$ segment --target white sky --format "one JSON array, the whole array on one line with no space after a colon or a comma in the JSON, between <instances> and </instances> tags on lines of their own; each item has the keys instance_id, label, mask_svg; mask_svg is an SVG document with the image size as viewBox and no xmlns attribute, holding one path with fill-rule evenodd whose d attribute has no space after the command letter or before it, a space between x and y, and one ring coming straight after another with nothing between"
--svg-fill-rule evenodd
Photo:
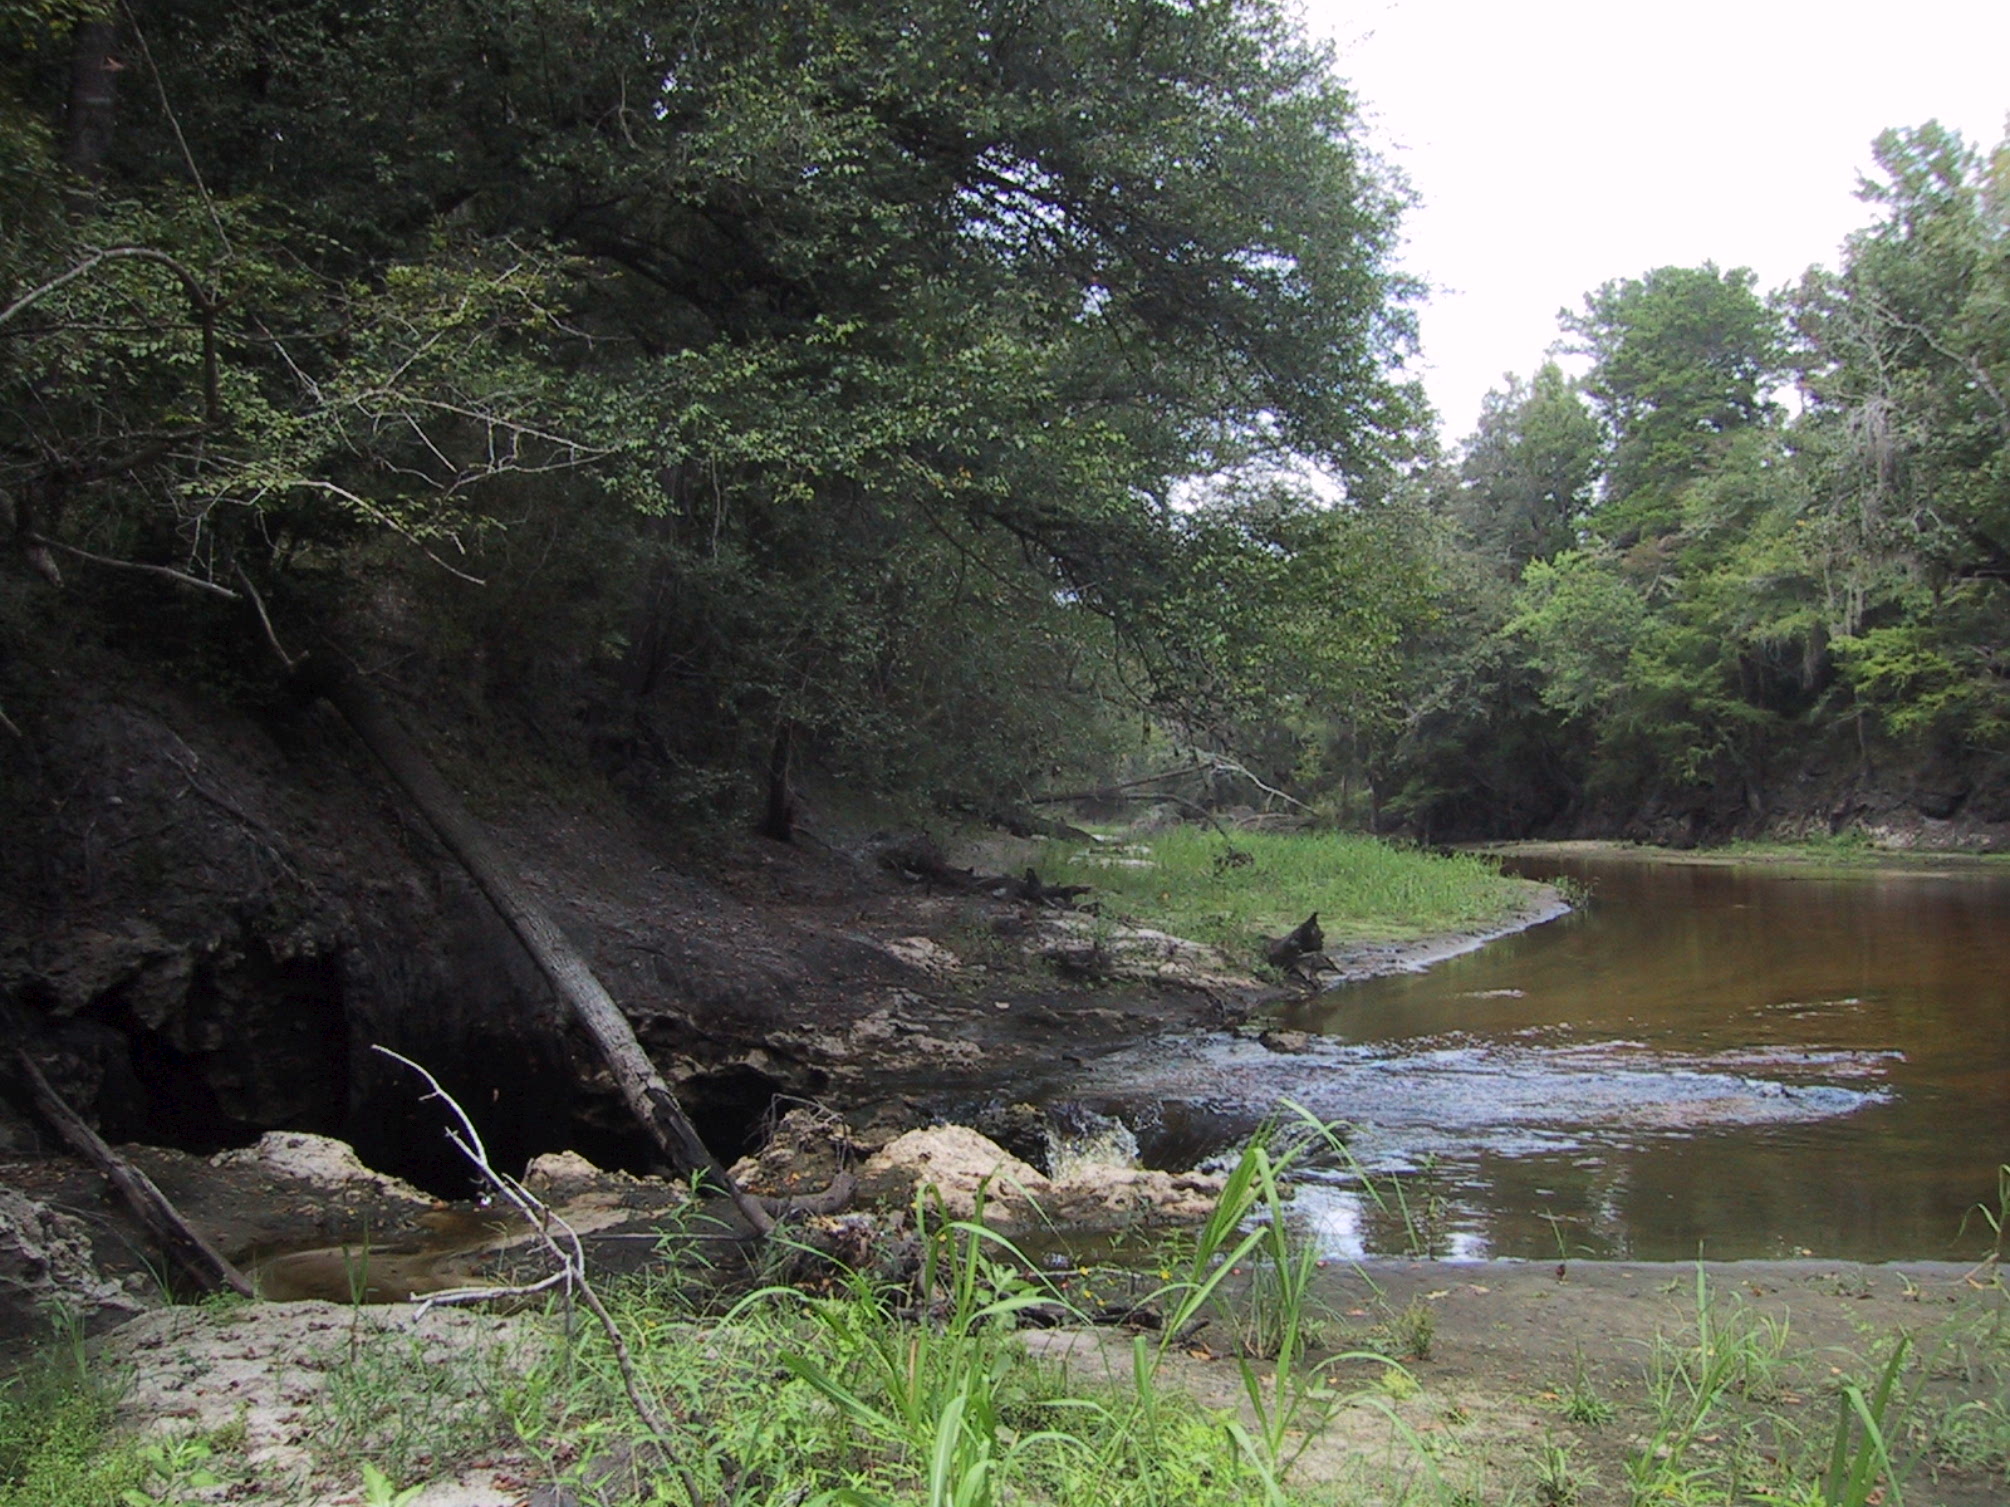
<instances>
[{"instance_id":1,"label":"white sky","mask_svg":"<svg viewBox=\"0 0 2010 1507\"><path fill-rule=\"evenodd\" d=\"M1929 0L1872 6L1861 0L1660 0L1303 0L1309 30L1339 43L1339 70L1360 96L1379 150L1406 174L1424 202L1407 217L1406 267L1438 289L1422 312L1423 376L1449 442L1472 431L1484 392L1536 367L1558 334L1555 314L1603 282L1665 265L1751 266L1763 291L1794 280L1811 263L1834 265L1840 240L1872 215L1853 193L1879 131L1936 118L1987 150L2002 139L2010 103L2010 0Z\"/></svg>"}]
</instances>

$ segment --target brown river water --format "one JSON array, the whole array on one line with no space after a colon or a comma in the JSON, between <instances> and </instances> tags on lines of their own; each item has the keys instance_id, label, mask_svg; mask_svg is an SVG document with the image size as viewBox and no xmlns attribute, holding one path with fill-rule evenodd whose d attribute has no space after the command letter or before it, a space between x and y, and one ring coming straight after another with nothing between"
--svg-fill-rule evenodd
<instances>
[{"instance_id":1,"label":"brown river water","mask_svg":"<svg viewBox=\"0 0 2010 1507\"><path fill-rule=\"evenodd\" d=\"M1994 1235L1972 1206L1998 1211L1998 1165L2010 1161L2010 871L1972 866L1932 872L1666 862L1602 856L1513 863L1533 878L1571 877L1589 889L1572 915L1418 972L1343 986L1301 1006L1286 1024L1316 1034L1308 1051L1276 1054L1252 1042L1198 1041L1106 1066L1107 1103L1126 1115L1222 1125L1285 1099L1352 1125L1352 1153L1371 1174L1381 1201L1344 1169L1320 1174L1298 1203L1330 1253L1668 1260L1814 1256L1852 1259L1963 1258L1988 1250Z\"/></svg>"}]
</instances>

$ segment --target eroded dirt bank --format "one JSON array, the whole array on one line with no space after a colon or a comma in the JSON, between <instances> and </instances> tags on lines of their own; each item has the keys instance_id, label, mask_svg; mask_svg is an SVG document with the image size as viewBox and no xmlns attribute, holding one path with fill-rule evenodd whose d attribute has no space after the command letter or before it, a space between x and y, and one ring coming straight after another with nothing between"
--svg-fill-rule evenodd
<instances>
[{"instance_id":1,"label":"eroded dirt bank","mask_svg":"<svg viewBox=\"0 0 2010 1507\"><path fill-rule=\"evenodd\" d=\"M339 1136L370 1164L444 1193L465 1188L465 1175L407 1073L369 1050L381 1043L429 1066L476 1118L501 1166L572 1146L602 1165L644 1170L651 1157L583 1042L502 922L325 706L230 708L160 681L51 668L62 692L23 706L24 738L0 743L0 1000L58 1088L112 1139L211 1152L280 1128ZM1219 1030L1265 1004L1250 957L1223 957L1162 937L1102 950L1057 928L1055 914L985 894L948 893L898 863L908 833L811 828L797 844L717 838L704 850L556 760L526 759L505 731L437 718L409 701L396 708L609 988L710 1145L728 1160L754 1147L777 1095L914 1118L1033 1082L1053 1086L1078 1065L1157 1033ZM46 1137L0 1071L0 1153L36 1154ZM1353 974L1403 965L1400 950L1370 949L1337 960Z\"/></svg>"},{"instance_id":2,"label":"eroded dirt bank","mask_svg":"<svg viewBox=\"0 0 2010 1507\"><path fill-rule=\"evenodd\" d=\"M60 1089L112 1138L211 1151L280 1127L341 1136L373 1164L445 1188L461 1176L407 1078L368 1049L379 1042L430 1065L475 1114L506 1165L570 1144L605 1164L639 1165L647 1156L543 982L493 912L324 709L234 713L165 688L80 679L28 719L28 738L0 742L0 998ZM710 1142L729 1158L750 1147L775 1094L856 1101L864 1090L907 1081L949 1083L995 1070L1001 1054L1086 1054L1159 1023L1207 1026L1242 1010L1240 976L1174 990L1082 988L1026 963L1023 908L933 891L878 863L876 834L860 831L789 846L750 839L700 853L591 782L556 789L551 766L495 760L466 725L428 725L420 708L401 708L615 996ZM44 1138L10 1084L0 1082L0 1151L35 1152Z\"/></svg>"}]
</instances>

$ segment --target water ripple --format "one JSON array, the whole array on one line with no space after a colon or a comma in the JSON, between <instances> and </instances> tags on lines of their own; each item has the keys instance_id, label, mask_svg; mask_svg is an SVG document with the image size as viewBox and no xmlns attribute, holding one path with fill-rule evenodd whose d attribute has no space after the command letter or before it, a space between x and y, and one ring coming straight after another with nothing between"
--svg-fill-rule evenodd
<instances>
[{"instance_id":1,"label":"water ripple","mask_svg":"<svg viewBox=\"0 0 2010 1507\"><path fill-rule=\"evenodd\" d=\"M1445 1037L1397 1044L1342 1044L1315 1040L1298 1053L1276 1053L1254 1042L1203 1040L1155 1044L1104 1062L1088 1089L1091 1096L1116 1102L1205 1103L1212 1118L1257 1121L1287 1099L1326 1119L1338 1119L1415 1144L1447 1140L1509 1156L1554 1151L1590 1134L1600 1141L1688 1135L1704 1130L1806 1123L1848 1115L1892 1096L1884 1077L1897 1052L1763 1048L1707 1053L1667 1053L1628 1040L1558 1046Z\"/></svg>"}]
</instances>

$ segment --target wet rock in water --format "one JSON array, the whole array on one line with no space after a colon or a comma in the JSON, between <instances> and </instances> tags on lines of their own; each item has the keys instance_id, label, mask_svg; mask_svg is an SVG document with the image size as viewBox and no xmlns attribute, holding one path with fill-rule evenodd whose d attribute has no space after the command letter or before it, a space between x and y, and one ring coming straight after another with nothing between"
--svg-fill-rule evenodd
<instances>
[{"instance_id":1,"label":"wet rock in water","mask_svg":"<svg viewBox=\"0 0 2010 1507\"><path fill-rule=\"evenodd\" d=\"M1046 915L1035 934L1035 951L1062 971L1094 976L1100 979L1206 990L1253 988L1257 981L1216 948L1153 929L1103 923L1094 917L1073 913Z\"/></svg>"},{"instance_id":2,"label":"wet rock in water","mask_svg":"<svg viewBox=\"0 0 2010 1507\"><path fill-rule=\"evenodd\" d=\"M986 1222L1007 1233L1057 1223L1093 1228L1139 1223L1176 1223L1206 1219L1223 1184L1219 1176L1197 1173L1173 1174L1108 1163L1076 1163L1063 1178L1050 1179L977 1132L961 1126L942 1126L904 1134L874 1155L859 1172L860 1196L885 1202L911 1202L918 1188L934 1187L948 1218L974 1218L981 1189Z\"/></svg>"},{"instance_id":3,"label":"wet rock in water","mask_svg":"<svg viewBox=\"0 0 2010 1507\"><path fill-rule=\"evenodd\" d=\"M146 1306L118 1283L105 1277L92 1260L89 1233L81 1221L10 1189L0 1188L0 1334L46 1333L53 1313L86 1321L127 1318Z\"/></svg>"},{"instance_id":4,"label":"wet rock in water","mask_svg":"<svg viewBox=\"0 0 2010 1507\"><path fill-rule=\"evenodd\" d=\"M216 1154L209 1163L221 1169L240 1168L310 1183L326 1191L354 1193L430 1206L434 1200L404 1181L365 1166L345 1141L303 1132L274 1131L266 1133L252 1146Z\"/></svg>"},{"instance_id":5,"label":"wet rock in water","mask_svg":"<svg viewBox=\"0 0 2010 1507\"><path fill-rule=\"evenodd\" d=\"M1313 1051L1319 1038L1307 1032L1281 1029L1265 1029L1258 1034L1257 1041L1270 1052L1287 1055L1302 1055Z\"/></svg>"},{"instance_id":6,"label":"wet rock in water","mask_svg":"<svg viewBox=\"0 0 2010 1507\"><path fill-rule=\"evenodd\" d=\"M1084 1163L1052 1186L1049 1196L1040 1202L1045 1215L1059 1224L1096 1228L1129 1223L1168 1224L1199 1223L1210 1215L1226 1180L1220 1175L1200 1172L1174 1173L1101 1163Z\"/></svg>"}]
</instances>

